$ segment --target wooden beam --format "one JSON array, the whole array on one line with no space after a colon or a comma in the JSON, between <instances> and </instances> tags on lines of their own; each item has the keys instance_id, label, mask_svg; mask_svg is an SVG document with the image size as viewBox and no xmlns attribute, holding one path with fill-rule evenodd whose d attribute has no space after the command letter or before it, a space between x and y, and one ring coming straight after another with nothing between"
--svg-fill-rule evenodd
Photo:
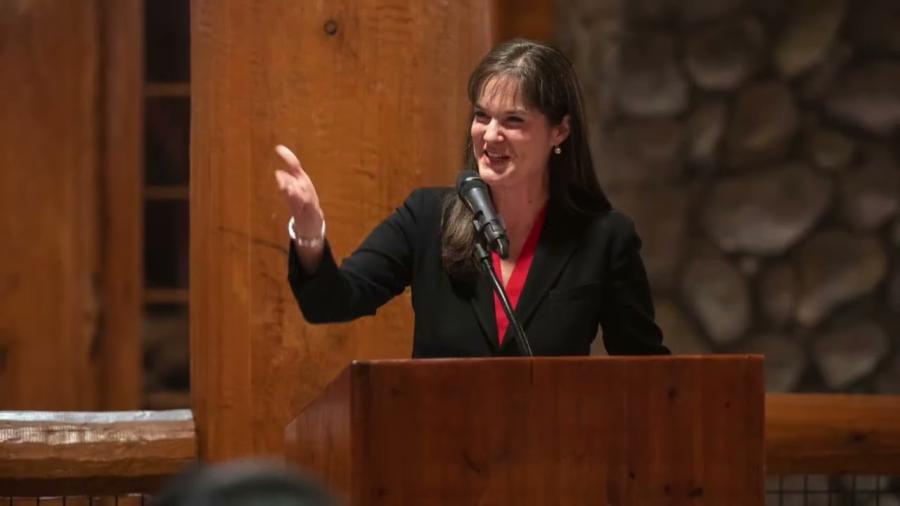
<instances>
[{"instance_id":1,"label":"wooden beam","mask_svg":"<svg viewBox=\"0 0 900 506\"><path fill-rule=\"evenodd\" d=\"M103 64L102 68L104 109L100 118L102 126L102 181L98 194L103 212L99 216L102 296L100 328L98 334L98 353L95 371L99 391L97 409L115 410L135 409L140 406L143 374L141 355L141 328L143 276L143 122L143 0L102 0Z\"/></svg>"},{"instance_id":2,"label":"wooden beam","mask_svg":"<svg viewBox=\"0 0 900 506\"><path fill-rule=\"evenodd\" d=\"M215 460L251 454L280 453L283 443L282 431L290 419L353 358L408 357L411 353L412 317L408 294L382 308L377 316L345 325L311 326L304 323L286 282L288 208L278 192L272 172L281 165L272 148L280 142L295 150L315 183L328 221L328 235L339 259L349 253L377 223L398 207L414 187L452 184L460 165L470 106L464 96L468 74L489 47L489 21L481 1L421 2L410 0L334 0L327 2L228 0L192 0L191 264L190 295L192 398L203 458Z\"/></svg>"},{"instance_id":3,"label":"wooden beam","mask_svg":"<svg viewBox=\"0 0 900 506\"><path fill-rule=\"evenodd\" d=\"M553 0L492 0L494 41L496 43L515 38L525 38L552 44L555 36L555 9Z\"/></svg>"},{"instance_id":4,"label":"wooden beam","mask_svg":"<svg viewBox=\"0 0 900 506\"><path fill-rule=\"evenodd\" d=\"M93 494L108 495L124 493L155 492L161 481L179 472L197 457L194 423L190 410L152 412L142 411L118 412L0 412L0 496L77 495Z\"/></svg>"},{"instance_id":5,"label":"wooden beam","mask_svg":"<svg viewBox=\"0 0 900 506\"><path fill-rule=\"evenodd\" d=\"M0 51L0 66L18 78L0 80L0 95L6 98L0 122L0 234L5 240L0 255L0 336L0 409L127 409L139 406L141 377L140 334L142 259L141 185L142 181L142 0L89 0L61 4L33 2L22 8L1 10L0 31L16 42Z\"/></svg>"},{"instance_id":6,"label":"wooden beam","mask_svg":"<svg viewBox=\"0 0 900 506\"><path fill-rule=\"evenodd\" d=\"M772 474L867 474L900 475L900 396L768 394L766 400L766 431L767 473Z\"/></svg>"},{"instance_id":7,"label":"wooden beam","mask_svg":"<svg viewBox=\"0 0 900 506\"><path fill-rule=\"evenodd\" d=\"M0 168L0 236L4 242L0 252L0 378L0 409L94 409L98 407L98 388L94 374L105 298L102 294L99 187L104 158L100 148L101 59L99 0L70 2L20 2L0 8L0 31L4 40L0 54L0 66L7 77L0 80Z\"/></svg>"}]
</instances>

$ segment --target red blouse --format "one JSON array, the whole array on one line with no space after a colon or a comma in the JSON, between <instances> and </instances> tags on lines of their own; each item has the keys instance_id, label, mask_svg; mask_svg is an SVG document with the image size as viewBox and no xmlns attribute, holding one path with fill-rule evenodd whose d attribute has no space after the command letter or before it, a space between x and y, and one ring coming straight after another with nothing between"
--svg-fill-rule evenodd
<instances>
[{"instance_id":1,"label":"red blouse","mask_svg":"<svg viewBox=\"0 0 900 506\"><path fill-rule=\"evenodd\" d=\"M517 260L505 288L508 296L511 307L515 310L531 266L537 245L544 223L547 210L546 206L539 212ZM494 292L494 307L497 326L498 344L502 346L505 334L510 324L498 295ZM502 279L501 258L496 252L492 252L493 268Z\"/></svg>"}]
</instances>

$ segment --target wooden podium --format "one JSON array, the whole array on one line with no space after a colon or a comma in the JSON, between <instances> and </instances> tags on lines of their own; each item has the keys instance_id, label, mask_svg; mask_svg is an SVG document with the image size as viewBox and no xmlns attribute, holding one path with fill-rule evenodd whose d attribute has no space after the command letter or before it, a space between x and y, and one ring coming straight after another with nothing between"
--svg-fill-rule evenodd
<instances>
[{"instance_id":1,"label":"wooden podium","mask_svg":"<svg viewBox=\"0 0 900 506\"><path fill-rule=\"evenodd\" d=\"M764 396L762 356L716 356L665 357L412 360L354 362L316 399L286 427L287 456L291 462L317 474L352 505L636 505L764 505Z\"/></svg>"}]
</instances>

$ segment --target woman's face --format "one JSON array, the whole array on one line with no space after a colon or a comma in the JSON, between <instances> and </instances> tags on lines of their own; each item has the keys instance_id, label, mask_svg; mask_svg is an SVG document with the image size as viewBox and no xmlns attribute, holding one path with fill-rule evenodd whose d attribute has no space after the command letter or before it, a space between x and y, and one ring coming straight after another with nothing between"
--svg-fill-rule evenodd
<instances>
[{"instance_id":1,"label":"woman's face","mask_svg":"<svg viewBox=\"0 0 900 506\"><path fill-rule=\"evenodd\" d=\"M493 188L516 186L531 181L539 181L546 175L548 162L552 149L563 142L569 133L569 120L567 115L559 125L550 125L548 119L540 112L526 105L519 91L519 83L517 79L504 76L499 76L489 80L484 87L481 95L476 103L470 131L480 176Z\"/></svg>"}]
</instances>

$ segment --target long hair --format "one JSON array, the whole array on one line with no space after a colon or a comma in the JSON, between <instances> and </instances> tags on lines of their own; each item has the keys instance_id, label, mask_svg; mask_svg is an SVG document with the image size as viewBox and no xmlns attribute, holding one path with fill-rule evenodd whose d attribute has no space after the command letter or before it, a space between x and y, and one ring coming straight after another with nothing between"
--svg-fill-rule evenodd
<instances>
[{"instance_id":1,"label":"long hair","mask_svg":"<svg viewBox=\"0 0 900 506\"><path fill-rule=\"evenodd\" d=\"M595 216L609 211L611 206L597 179L589 146L584 116L583 102L579 84L571 62L557 48L524 39L515 39L499 45L489 52L474 70L468 81L468 98L474 108L488 82L495 77L509 77L516 80L527 107L532 108L542 113L551 125L559 125L565 116L569 115L570 133L560 146L561 154L551 154L548 163L550 204L571 216ZM445 202L442 242L442 261L452 278L468 278L477 273L478 267L474 258L474 231L472 225L473 215L455 194L450 194ZM478 170L471 136L467 128L463 170Z\"/></svg>"}]
</instances>

